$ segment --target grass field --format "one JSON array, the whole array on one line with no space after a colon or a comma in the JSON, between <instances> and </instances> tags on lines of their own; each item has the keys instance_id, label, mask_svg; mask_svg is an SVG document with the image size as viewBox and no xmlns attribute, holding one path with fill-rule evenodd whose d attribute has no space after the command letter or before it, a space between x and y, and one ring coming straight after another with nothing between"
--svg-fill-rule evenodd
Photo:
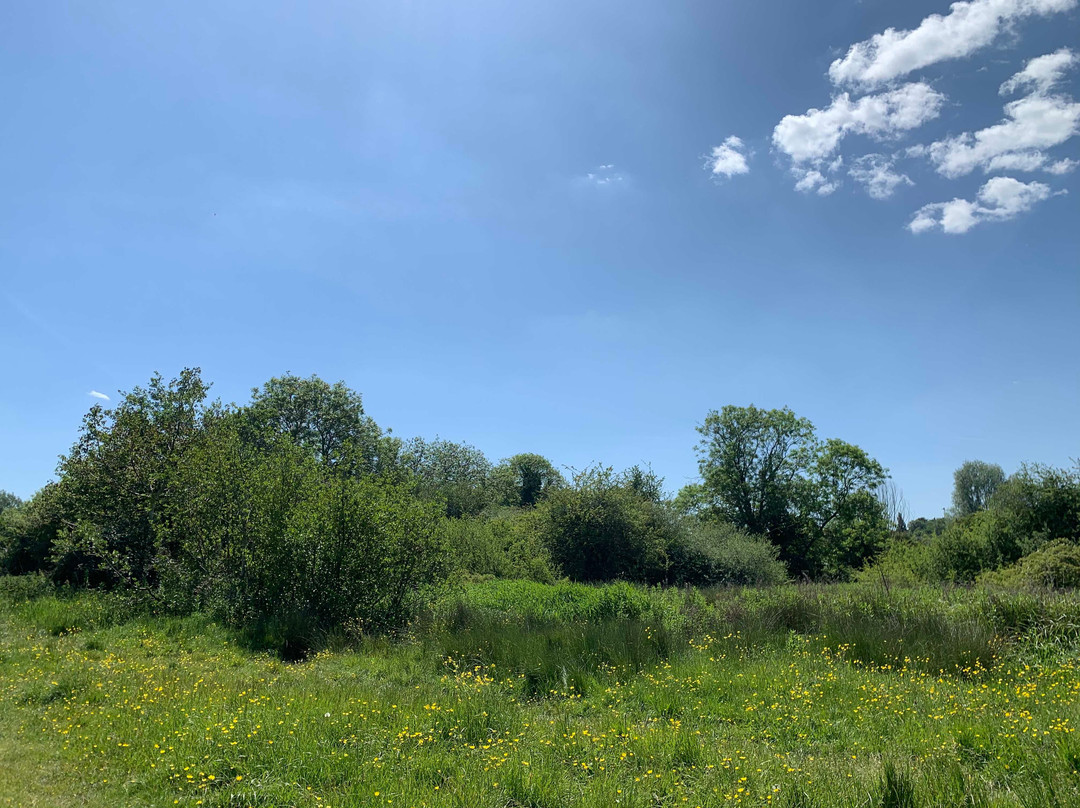
<instances>
[{"instance_id":1,"label":"grass field","mask_svg":"<svg viewBox=\"0 0 1080 808\"><path fill-rule=\"evenodd\" d=\"M353 643L323 637L326 650L290 665L203 616L159 617L102 594L34 594L26 583L7 579L0 587L0 806L436 806L485 807L778 805L783 806L1080 806L1080 664L1080 598L1064 595L835 586L693 592L497 582L473 584L437 605L404 638Z\"/></svg>"}]
</instances>

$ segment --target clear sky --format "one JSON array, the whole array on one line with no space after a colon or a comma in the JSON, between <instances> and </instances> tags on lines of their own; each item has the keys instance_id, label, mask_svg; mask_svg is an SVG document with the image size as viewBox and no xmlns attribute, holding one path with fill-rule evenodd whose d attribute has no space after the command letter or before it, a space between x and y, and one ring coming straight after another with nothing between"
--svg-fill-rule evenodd
<instances>
[{"instance_id":1,"label":"clear sky","mask_svg":"<svg viewBox=\"0 0 1080 808\"><path fill-rule=\"evenodd\" d=\"M859 444L888 467L916 515L938 515L949 500L953 470L967 458L998 462L1010 473L1024 460L1065 465L1080 454L1080 151L1080 12L1077 0L973 0L969 3L769 0L350 2L81 2L9 0L0 15L0 487L26 497L50 478L94 399L199 365L224 401L246 401L250 388L286 371L344 381L363 394L367 412L395 433L470 442L494 460L522 451L542 452L559 466L652 464L672 491L696 477L695 424L724 404L790 407L828 436Z\"/></svg>"}]
</instances>

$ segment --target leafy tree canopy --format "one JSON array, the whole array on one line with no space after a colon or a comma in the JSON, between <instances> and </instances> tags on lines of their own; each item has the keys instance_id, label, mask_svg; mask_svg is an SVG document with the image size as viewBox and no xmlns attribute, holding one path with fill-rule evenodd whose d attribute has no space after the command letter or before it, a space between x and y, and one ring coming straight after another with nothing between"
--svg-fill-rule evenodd
<instances>
[{"instance_id":1,"label":"leafy tree canopy","mask_svg":"<svg viewBox=\"0 0 1080 808\"><path fill-rule=\"evenodd\" d=\"M247 411L251 423L258 433L267 431L287 435L298 445L309 451L316 459L330 467L342 466L345 470L356 473L377 473L388 470L396 461L400 443L382 432L373 419L365 415L361 395L339 381L332 385L317 376L305 378L288 374L268 380L263 387L252 389L252 399Z\"/></svg>"},{"instance_id":2,"label":"leafy tree canopy","mask_svg":"<svg viewBox=\"0 0 1080 808\"><path fill-rule=\"evenodd\" d=\"M529 453L515 455L501 462L493 472L493 482L498 504L516 507L533 507L546 498L553 491L566 486L566 481L550 461L541 455Z\"/></svg>"},{"instance_id":3,"label":"leafy tree canopy","mask_svg":"<svg viewBox=\"0 0 1080 808\"><path fill-rule=\"evenodd\" d=\"M999 465L974 460L965 462L954 474L954 489L952 498L955 515L963 516L983 510L987 508L994 493L1005 480L1005 474Z\"/></svg>"},{"instance_id":4,"label":"leafy tree canopy","mask_svg":"<svg viewBox=\"0 0 1080 808\"><path fill-rule=\"evenodd\" d=\"M871 495L888 476L882 466L861 448L837 439L818 441L811 421L797 416L789 409L762 410L752 405L747 407L727 406L720 411L711 411L698 429L702 437L697 447L702 482L683 490L675 502L682 511L728 522L755 534L765 535L780 548L781 557L794 572L843 574L874 554L883 540L887 525L880 502Z\"/></svg>"}]
</instances>

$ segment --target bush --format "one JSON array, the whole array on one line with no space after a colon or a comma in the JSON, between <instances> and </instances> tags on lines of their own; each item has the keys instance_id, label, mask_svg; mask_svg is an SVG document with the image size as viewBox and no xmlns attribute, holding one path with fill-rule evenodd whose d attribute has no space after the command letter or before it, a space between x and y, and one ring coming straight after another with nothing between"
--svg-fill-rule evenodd
<instances>
[{"instance_id":1,"label":"bush","mask_svg":"<svg viewBox=\"0 0 1080 808\"><path fill-rule=\"evenodd\" d=\"M448 555L443 548L440 504L417 501L408 486L369 476L358 479L332 474L286 437L269 448L254 450L242 441L238 433L227 420L187 453L177 470L173 503L158 537L160 552L157 567L163 597L180 608L211 608L238 625L284 625L291 636L310 626L312 631L342 626L360 631L393 630L405 624L445 578Z\"/></svg>"},{"instance_id":2,"label":"bush","mask_svg":"<svg viewBox=\"0 0 1080 808\"><path fill-rule=\"evenodd\" d=\"M651 583L665 582L668 572L667 549L678 528L673 513L634 486L633 481L606 468L596 467L576 475L572 487L552 491L538 509L542 533L554 559L564 573L575 581L599 581L620 579Z\"/></svg>"},{"instance_id":3,"label":"bush","mask_svg":"<svg viewBox=\"0 0 1080 808\"><path fill-rule=\"evenodd\" d=\"M555 565L539 531L537 515L533 510L502 508L484 517L476 517L447 520L443 525L447 548L453 562L462 570L475 575L488 575L500 578L523 579L552 584L558 576Z\"/></svg>"},{"instance_id":4,"label":"bush","mask_svg":"<svg viewBox=\"0 0 1080 808\"><path fill-rule=\"evenodd\" d=\"M779 559L779 550L765 538L753 536L728 523L704 523L687 521L681 536L668 547L670 580L674 583L704 586L715 585L744 585L765 586L779 584L787 579L786 567Z\"/></svg>"},{"instance_id":5,"label":"bush","mask_svg":"<svg viewBox=\"0 0 1080 808\"><path fill-rule=\"evenodd\" d=\"M938 580L966 583L973 582L980 573L997 567L1002 560L997 536L995 514L983 511L955 520L938 536L934 538L930 546L931 568Z\"/></svg>"},{"instance_id":6,"label":"bush","mask_svg":"<svg viewBox=\"0 0 1080 808\"><path fill-rule=\"evenodd\" d=\"M52 557L57 536L57 517L55 503L55 484L51 484L41 491L29 502L6 508L0 514L0 573L17 575L50 571L53 567Z\"/></svg>"},{"instance_id":7,"label":"bush","mask_svg":"<svg viewBox=\"0 0 1080 808\"><path fill-rule=\"evenodd\" d=\"M986 573L979 578L980 583L1013 588L1036 588L1063 589L1080 587L1080 547L1069 540L1059 539L1022 558L1019 562L1006 568Z\"/></svg>"},{"instance_id":8,"label":"bush","mask_svg":"<svg viewBox=\"0 0 1080 808\"><path fill-rule=\"evenodd\" d=\"M890 542L884 551L873 562L855 574L855 579L859 582L903 587L938 581L940 577L934 567L932 541L906 537L902 534Z\"/></svg>"}]
</instances>

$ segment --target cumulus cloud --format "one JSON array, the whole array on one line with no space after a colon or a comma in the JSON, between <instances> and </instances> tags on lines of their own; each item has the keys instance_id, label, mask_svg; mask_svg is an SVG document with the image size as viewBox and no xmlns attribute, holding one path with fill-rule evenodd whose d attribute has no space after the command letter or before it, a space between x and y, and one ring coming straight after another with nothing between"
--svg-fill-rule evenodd
<instances>
[{"instance_id":1,"label":"cumulus cloud","mask_svg":"<svg viewBox=\"0 0 1080 808\"><path fill-rule=\"evenodd\" d=\"M1049 173L1057 175L1062 175L1070 172L1080 165L1080 161L1066 158L1057 161L1046 167L1046 169Z\"/></svg>"},{"instance_id":2,"label":"cumulus cloud","mask_svg":"<svg viewBox=\"0 0 1080 808\"><path fill-rule=\"evenodd\" d=\"M1060 82L1067 70L1076 64L1078 56L1068 48L1062 48L1055 52L1031 59L1022 70L1015 74L1000 86L999 91L1000 95L1008 95L1020 89L1031 89L1035 92L1045 94Z\"/></svg>"},{"instance_id":3,"label":"cumulus cloud","mask_svg":"<svg viewBox=\"0 0 1080 808\"><path fill-rule=\"evenodd\" d=\"M973 133L968 132L930 144L922 150L934 164L940 174L952 178L965 175L978 168L988 172L998 170L1035 170L1047 166L1049 159L1044 150L1062 144L1080 132L1080 104L1065 96L1035 93L1005 105L1005 121Z\"/></svg>"},{"instance_id":4,"label":"cumulus cloud","mask_svg":"<svg viewBox=\"0 0 1080 808\"><path fill-rule=\"evenodd\" d=\"M892 196L899 185L915 185L907 175L895 171L893 159L881 154L869 154L855 160L853 165L849 172L850 176L865 187L869 195L873 198L883 200Z\"/></svg>"},{"instance_id":5,"label":"cumulus cloud","mask_svg":"<svg viewBox=\"0 0 1080 808\"><path fill-rule=\"evenodd\" d=\"M865 134L875 137L889 137L920 126L938 115L945 97L924 82L906 84L896 89L873 95L866 95L853 102L847 93L838 94L827 109L813 108L800 115L786 115L776 126L773 133L773 144L796 163L803 163L827 158L837 149L841 140L848 134Z\"/></svg>"},{"instance_id":6,"label":"cumulus cloud","mask_svg":"<svg viewBox=\"0 0 1080 808\"><path fill-rule=\"evenodd\" d=\"M826 194L835 190L837 182L828 180L825 173L835 173L840 164L833 157L843 138L849 134L863 134L878 139L891 138L919 126L938 116L945 97L925 83L910 83L886 92L864 96L853 101L847 93L838 94L826 109L811 109L800 115L787 115L775 127L772 138L775 148L791 159L793 173L797 179L796 189Z\"/></svg>"},{"instance_id":7,"label":"cumulus cloud","mask_svg":"<svg viewBox=\"0 0 1080 808\"><path fill-rule=\"evenodd\" d=\"M814 192L824 197L834 192L839 186L838 182L827 178L822 172L815 169L801 170L796 169L795 174L799 178L795 186L796 190L806 193Z\"/></svg>"},{"instance_id":8,"label":"cumulus cloud","mask_svg":"<svg viewBox=\"0 0 1080 808\"><path fill-rule=\"evenodd\" d=\"M1037 203L1054 195L1049 186L1038 182L1025 183L1010 177L993 177L980 188L974 201L957 198L948 202L928 204L919 209L909 224L907 229L916 234L939 228L945 233L956 234L965 233L977 224L987 221L1000 221L1012 218L1031 209Z\"/></svg>"},{"instance_id":9,"label":"cumulus cloud","mask_svg":"<svg viewBox=\"0 0 1080 808\"><path fill-rule=\"evenodd\" d=\"M99 392L95 390L91 390L88 394L90 396L102 400L109 401L110 397L103 393Z\"/></svg>"},{"instance_id":10,"label":"cumulus cloud","mask_svg":"<svg viewBox=\"0 0 1080 808\"><path fill-rule=\"evenodd\" d=\"M879 86L938 62L967 56L990 44L1014 23L1026 17L1045 16L1068 10L1076 6L1078 0L972 0L952 3L948 15L933 14L927 17L913 30L888 29L850 47L846 55L831 64L829 70L830 79L837 85L869 87Z\"/></svg>"},{"instance_id":11,"label":"cumulus cloud","mask_svg":"<svg viewBox=\"0 0 1080 808\"><path fill-rule=\"evenodd\" d=\"M723 176L727 178L737 175L749 173L748 152L743 142L739 137L732 135L725 139L721 145L713 147L706 163L707 167L714 176Z\"/></svg>"}]
</instances>

